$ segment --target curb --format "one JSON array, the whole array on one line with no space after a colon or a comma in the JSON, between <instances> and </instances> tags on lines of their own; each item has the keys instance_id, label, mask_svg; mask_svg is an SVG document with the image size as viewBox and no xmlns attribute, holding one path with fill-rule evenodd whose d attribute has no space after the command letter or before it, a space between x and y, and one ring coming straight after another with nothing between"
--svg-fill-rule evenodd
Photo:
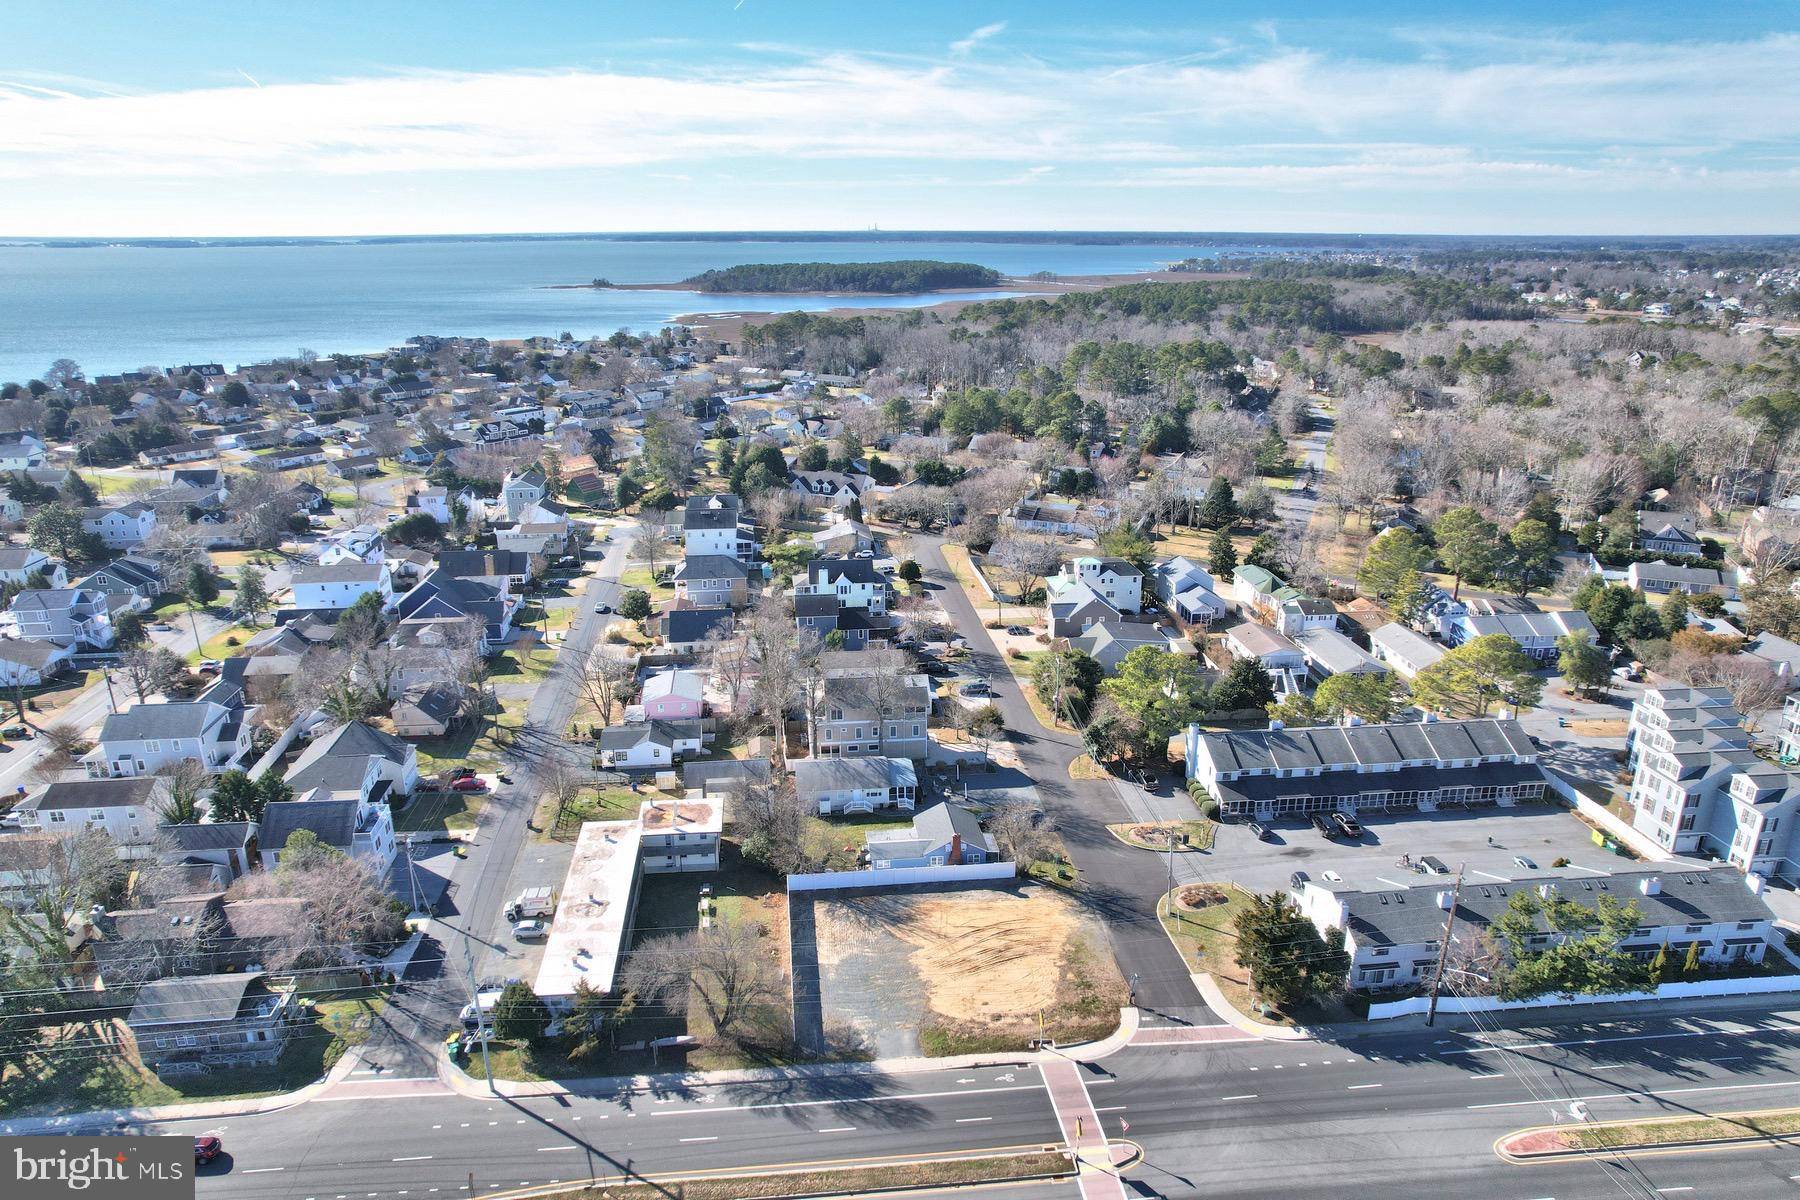
<instances>
[{"instance_id":1,"label":"curb","mask_svg":"<svg viewBox=\"0 0 1800 1200\"><path fill-rule=\"evenodd\" d=\"M1210 852L1211 847L1201 848L1186 844L1172 848L1156 848L1130 840L1116 830L1115 824L1103 826L1114 839L1127 847L1159 855L1174 854L1197 854ZM1127 825L1177 823L1172 821L1168 822L1152 821L1154 822L1125 822L1117 824Z\"/></svg>"},{"instance_id":2,"label":"curb","mask_svg":"<svg viewBox=\"0 0 1800 1200\"><path fill-rule=\"evenodd\" d=\"M1211 973L1194 973L1190 976L1210 1009L1224 1020L1241 1031L1269 1040L1296 1041L1315 1041L1317 1036L1309 1027L1286 1027L1270 1025L1256 1020L1240 1012L1226 999Z\"/></svg>"},{"instance_id":3,"label":"curb","mask_svg":"<svg viewBox=\"0 0 1800 1200\"><path fill-rule=\"evenodd\" d=\"M1033 1064L1053 1059L1095 1061L1125 1050L1140 1027L1141 1013L1136 1007L1121 1008L1119 1028L1103 1039L1042 1050L1000 1054L899 1058L840 1063L803 1064L792 1067L747 1068L714 1071L580 1077L566 1080L518 1081L495 1079L495 1092L502 1096L562 1095L612 1086L615 1090L644 1091L740 1083L758 1083L916 1073ZM437 1047L438 1079L464 1098L485 1098L491 1095L483 1079L452 1062L447 1047ZM471 1053L470 1066L476 1065Z\"/></svg>"},{"instance_id":4,"label":"curb","mask_svg":"<svg viewBox=\"0 0 1800 1200\"><path fill-rule=\"evenodd\" d=\"M1496 1156L1517 1166L1597 1155L1653 1155L1739 1148L1759 1145L1786 1144L1800 1138L1800 1134L1747 1134L1739 1136L1656 1143L1635 1143L1611 1147L1563 1148L1535 1151L1515 1152L1507 1148L1507 1143L1539 1133L1570 1128L1566 1123L1534 1126L1503 1135L1492 1144ZM1647 1126L1694 1120L1690 1115L1619 1122L1615 1121L1595 1122L1592 1127ZM1776 1109L1706 1114L1711 1119L1751 1118L1795 1111L1791 1109Z\"/></svg>"}]
</instances>

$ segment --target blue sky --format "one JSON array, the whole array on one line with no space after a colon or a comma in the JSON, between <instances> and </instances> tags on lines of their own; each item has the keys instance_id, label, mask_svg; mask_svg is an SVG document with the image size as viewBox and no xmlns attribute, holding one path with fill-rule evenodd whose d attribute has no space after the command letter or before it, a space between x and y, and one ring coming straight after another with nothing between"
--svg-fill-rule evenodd
<instances>
[{"instance_id":1,"label":"blue sky","mask_svg":"<svg viewBox=\"0 0 1800 1200\"><path fill-rule=\"evenodd\" d=\"M1257 3L785 3L766 0L636 3L237 3L8 0L0 9L0 235L166 236L686 229L1022 228L1549 233L1800 232L1800 9L1763 0L1730 4Z\"/></svg>"}]
</instances>

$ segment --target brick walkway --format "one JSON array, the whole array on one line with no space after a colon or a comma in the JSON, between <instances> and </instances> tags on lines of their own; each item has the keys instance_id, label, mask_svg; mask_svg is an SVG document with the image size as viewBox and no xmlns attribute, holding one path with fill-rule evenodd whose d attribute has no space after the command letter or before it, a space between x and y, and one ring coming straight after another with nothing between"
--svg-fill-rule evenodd
<instances>
[{"instance_id":1,"label":"brick walkway","mask_svg":"<svg viewBox=\"0 0 1800 1200\"><path fill-rule=\"evenodd\" d=\"M1081 1163L1079 1185L1083 1200L1125 1200L1126 1193L1118 1176L1112 1168L1112 1158L1099 1118L1092 1105L1078 1064L1067 1060L1055 1059L1043 1062L1041 1070L1063 1136Z\"/></svg>"}]
</instances>

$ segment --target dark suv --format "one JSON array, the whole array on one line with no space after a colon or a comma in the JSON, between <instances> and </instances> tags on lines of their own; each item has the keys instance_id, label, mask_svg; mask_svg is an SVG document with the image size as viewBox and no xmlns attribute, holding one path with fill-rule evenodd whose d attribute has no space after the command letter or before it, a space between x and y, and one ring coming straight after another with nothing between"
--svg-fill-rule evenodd
<instances>
[{"instance_id":1,"label":"dark suv","mask_svg":"<svg viewBox=\"0 0 1800 1200\"><path fill-rule=\"evenodd\" d=\"M1322 835L1328 838L1336 836L1337 830L1335 826L1323 816L1315 813L1310 818L1310 822L1313 828Z\"/></svg>"}]
</instances>

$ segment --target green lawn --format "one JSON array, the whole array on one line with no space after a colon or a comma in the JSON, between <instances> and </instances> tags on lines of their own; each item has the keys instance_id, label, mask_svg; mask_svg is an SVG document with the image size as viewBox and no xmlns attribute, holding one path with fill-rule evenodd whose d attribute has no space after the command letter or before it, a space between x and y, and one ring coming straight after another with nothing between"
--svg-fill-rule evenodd
<instances>
[{"instance_id":1,"label":"green lawn","mask_svg":"<svg viewBox=\"0 0 1800 1200\"><path fill-rule=\"evenodd\" d=\"M547 797L541 799L538 817L533 823L542 831L540 836L571 841L578 836L582 823L593 821L631 820L637 817L642 802L650 797L622 787L613 787L582 792L558 816L554 810L554 801Z\"/></svg>"},{"instance_id":2,"label":"green lawn","mask_svg":"<svg viewBox=\"0 0 1800 1200\"><path fill-rule=\"evenodd\" d=\"M451 769L467 766L490 771L497 765L501 742L523 725L528 700L520 698L502 700L499 713L467 721L444 737L421 739L416 743L420 775L425 776Z\"/></svg>"},{"instance_id":3,"label":"green lawn","mask_svg":"<svg viewBox=\"0 0 1800 1200\"><path fill-rule=\"evenodd\" d=\"M199 651L188 653L187 660L195 665L205 659L221 660L230 656L258 631L236 624L226 627L203 643ZM181 622L171 621L177 629L181 629Z\"/></svg>"},{"instance_id":4,"label":"green lawn","mask_svg":"<svg viewBox=\"0 0 1800 1200\"><path fill-rule=\"evenodd\" d=\"M365 1041L384 1000L379 990L367 989L354 996L339 996L316 1003L313 1017L293 1034L279 1061L270 1067L224 1069L208 1075L159 1078L141 1064L122 1023L108 1022L67 1026L56 1032L58 1042L46 1042L46 1053L28 1062L25 1068L8 1067L0 1093L0 1113L164 1105L202 1099L243 1098L284 1093L314 1082L329 1070L346 1049ZM57 1049L59 1044L81 1050Z\"/></svg>"},{"instance_id":5,"label":"green lawn","mask_svg":"<svg viewBox=\"0 0 1800 1200\"><path fill-rule=\"evenodd\" d=\"M816 869L828 871L857 869L860 864L858 860L870 832L910 828L912 818L885 812L863 816L806 817L805 846L809 853L822 864Z\"/></svg>"}]
</instances>

